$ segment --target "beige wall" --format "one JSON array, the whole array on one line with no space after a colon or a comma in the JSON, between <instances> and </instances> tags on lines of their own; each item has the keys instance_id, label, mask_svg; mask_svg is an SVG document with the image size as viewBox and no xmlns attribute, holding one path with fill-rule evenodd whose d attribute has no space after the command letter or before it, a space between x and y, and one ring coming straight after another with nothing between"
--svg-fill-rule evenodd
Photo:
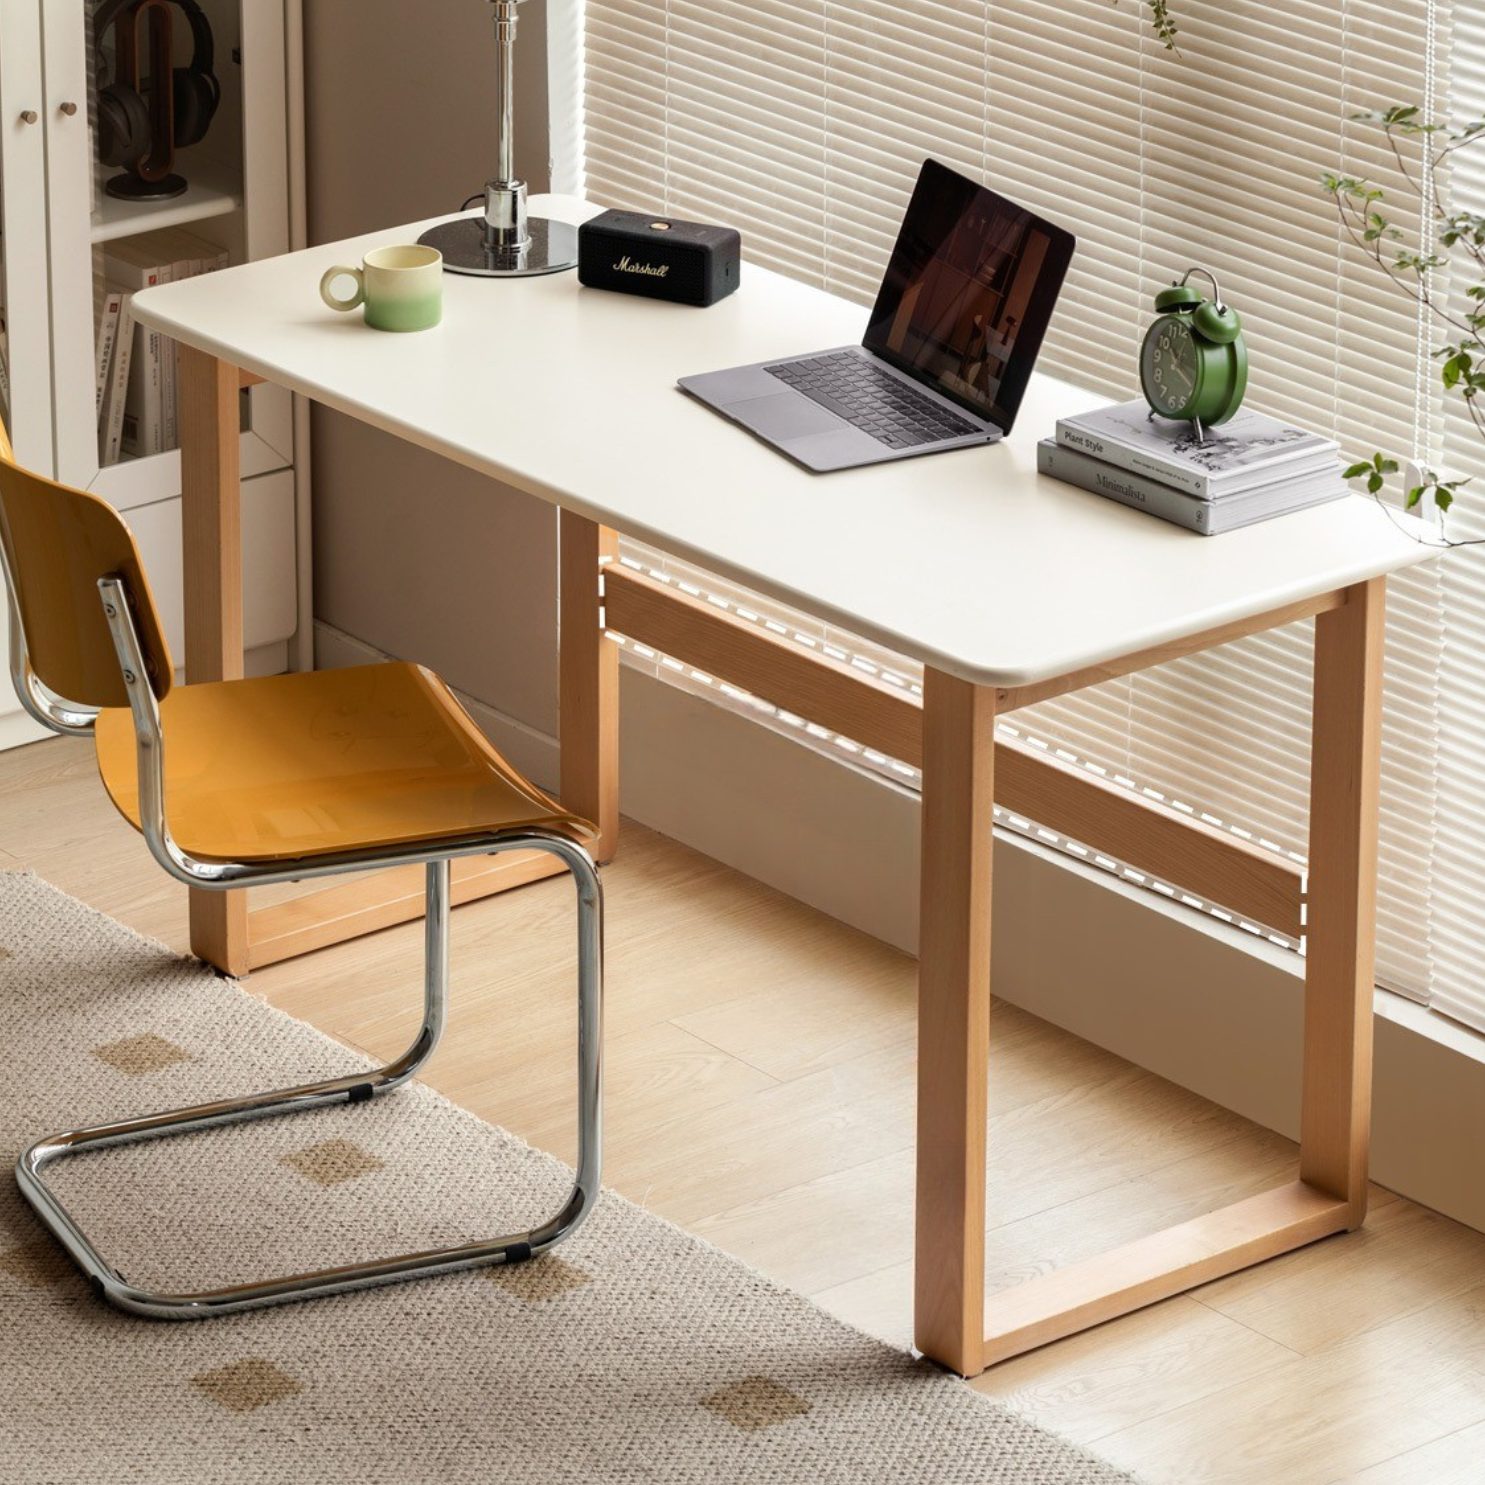
<instances>
[{"instance_id":1,"label":"beige wall","mask_svg":"<svg viewBox=\"0 0 1485 1485\"><path fill-rule=\"evenodd\" d=\"M463 691L541 731L555 732L555 519L550 509L374 430L317 407L313 430L315 617L383 651L430 665ZM487 0L425 0L415 7L389 0L305 0L308 227L312 244L456 210L494 172L494 38ZM517 49L517 167L535 190L545 189L547 174L545 4L531 0L522 7ZM518 284L490 284L490 293L519 292ZM491 397L498 396L499 376L491 365Z\"/></svg>"}]
</instances>

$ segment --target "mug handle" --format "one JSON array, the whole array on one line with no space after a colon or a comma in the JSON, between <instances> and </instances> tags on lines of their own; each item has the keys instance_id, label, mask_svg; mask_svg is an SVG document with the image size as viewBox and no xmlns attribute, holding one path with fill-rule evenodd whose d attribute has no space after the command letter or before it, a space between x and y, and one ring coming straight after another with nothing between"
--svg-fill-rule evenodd
<instances>
[{"instance_id":1,"label":"mug handle","mask_svg":"<svg viewBox=\"0 0 1485 1485\"><path fill-rule=\"evenodd\" d=\"M337 265L326 271L320 282L320 294L325 304L332 309L340 311L350 311L364 303L366 297L364 275L361 269L344 265ZM344 275L353 278L356 282L356 290L353 297L346 299L336 297L331 291L330 285L337 278Z\"/></svg>"}]
</instances>

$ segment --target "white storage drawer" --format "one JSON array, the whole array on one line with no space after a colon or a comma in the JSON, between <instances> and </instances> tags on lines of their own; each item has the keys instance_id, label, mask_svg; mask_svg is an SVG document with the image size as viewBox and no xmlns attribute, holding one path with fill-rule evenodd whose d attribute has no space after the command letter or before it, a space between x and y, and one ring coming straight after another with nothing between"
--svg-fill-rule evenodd
<instances>
[{"instance_id":1,"label":"white storage drawer","mask_svg":"<svg viewBox=\"0 0 1485 1485\"><path fill-rule=\"evenodd\" d=\"M248 651L291 638L296 628L295 484L293 471L286 470L242 482L242 516L244 563L244 642ZM130 510L125 517L139 542L176 665L184 663L181 501L177 498Z\"/></svg>"}]
</instances>

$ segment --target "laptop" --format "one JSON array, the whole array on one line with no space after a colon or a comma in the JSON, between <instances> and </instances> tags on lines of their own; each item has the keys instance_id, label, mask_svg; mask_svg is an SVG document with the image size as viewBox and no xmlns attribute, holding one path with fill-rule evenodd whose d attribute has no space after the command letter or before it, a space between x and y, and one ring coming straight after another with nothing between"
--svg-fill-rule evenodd
<instances>
[{"instance_id":1,"label":"laptop","mask_svg":"<svg viewBox=\"0 0 1485 1485\"><path fill-rule=\"evenodd\" d=\"M1076 243L1072 234L930 158L919 175L862 344L678 379L682 389L813 471L831 471L998 441L1011 429Z\"/></svg>"}]
</instances>

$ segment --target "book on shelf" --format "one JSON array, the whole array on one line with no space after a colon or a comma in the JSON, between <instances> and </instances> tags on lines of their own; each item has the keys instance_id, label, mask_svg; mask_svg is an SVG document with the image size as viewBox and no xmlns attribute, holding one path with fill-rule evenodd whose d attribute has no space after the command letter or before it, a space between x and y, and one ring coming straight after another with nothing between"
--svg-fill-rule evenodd
<instances>
[{"instance_id":1,"label":"book on shelf","mask_svg":"<svg viewBox=\"0 0 1485 1485\"><path fill-rule=\"evenodd\" d=\"M159 438L152 437L153 452L161 452L178 446L178 440L173 425L175 414L175 354L173 342L161 333L157 338L159 357ZM168 284L177 280L174 263L162 263L159 267L159 283Z\"/></svg>"},{"instance_id":2,"label":"book on shelf","mask_svg":"<svg viewBox=\"0 0 1485 1485\"><path fill-rule=\"evenodd\" d=\"M114 343L117 333L123 290L113 285L106 285L102 296L96 339L95 415L101 424L105 391L113 358Z\"/></svg>"},{"instance_id":3,"label":"book on shelf","mask_svg":"<svg viewBox=\"0 0 1485 1485\"><path fill-rule=\"evenodd\" d=\"M136 340L131 292L120 290L119 309L113 347L99 423L99 458L100 468L116 464L121 456L125 409Z\"/></svg>"},{"instance_id":4,"label":"book on shelf","mask_svg":"<svg viewBox=\"0 0 1485 1485\"><path fill-rule=\"evenodd\" d=\"M163 339L159 331L131 324L132 341L121 435L121 452L137 458L164 451L164 432L161 375L163 360ZM147 244L148 233L138 237L119 239L105 245L104 270L107 279L132 293L161 283L161 267Z\"/></svg>"},{"instance_id":5,"label":"book on shelf","mask_svg":"<svg viewBox=\"0 0 1485 1485\"><path fill-rule=\"evenodd\" d=\"M226 249L185 228L169 227L153 231L148 236L159 244L164 254L170 258L174 272L174 279L197 276L228 266L229 255Z\"/></svg>"},{"instance_id":6,"label":"book on shelf","mask_svg":"<svg viewBox=\"0 0 1485 1485\"><path fill-rule=\"evenodd\" d=\"M1198 439L1193 425L1152 416L1143 398L1059 419L1055 429L1057 443L1128 471L1212 500L1290 475L1328 470L1337 457L1337 442L1249 409L1242 409L1227 423L1205 430L1205 439Z\"/></svg>"},{"instance_id":7,"label":"book on shelf","mask_svg":"<svg viewBox=\"0 0 1485 1485\"><path fill-rule=\"evenodd\" d=\"M178 398L174 349L167 337L146 327L136 326L120 451L135 458L178 447ZM166 227L111 241L105 247L104 272L109 281L131 291L176 281L227 266L227 250L183 228Z\"/></svg>"},{"instance_id":8,"label":"book on shelf","mask_svg":"<svg viewBox=\"0 0 1485 1485\"><path fill-rule=\"evenodd\" d=\"M1037 444L1037 471L1204 535L1215 535L1345 496L1348 492L1336 459L1322 470L1295 473L1216 498L1203 498L1150 477L1108 463L1048 437Z\"/></svg>"}]
</instances>

